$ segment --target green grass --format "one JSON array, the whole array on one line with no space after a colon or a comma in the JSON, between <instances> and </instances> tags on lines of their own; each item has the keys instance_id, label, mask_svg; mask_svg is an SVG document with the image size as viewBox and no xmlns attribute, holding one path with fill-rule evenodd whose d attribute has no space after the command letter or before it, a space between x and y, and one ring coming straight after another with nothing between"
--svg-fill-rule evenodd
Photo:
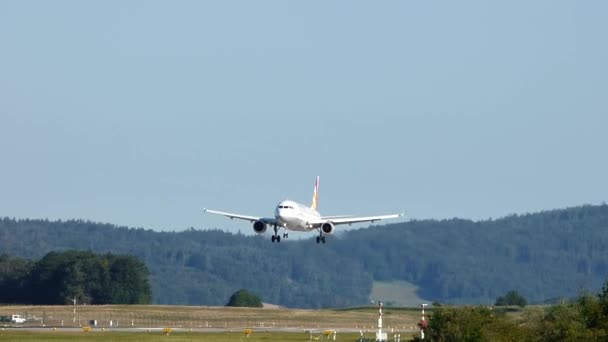
<instances>
[{"instance_id":1,"label":"green grass","mask_svg":"<svg viewBox=\"0 0 608 342\"><path fill-rule=\"evenodd\" d=\"M129 341L133 342L138 341L160 341L167 342L190 341L245 342L268 341L310 341L310 333L253 332L248 338L242 333L217 333L179 332L171 333L167 336L160 332L105 332L95 331L87 333L81 332L64 332L56 331L34 332L12 331L4 331L0 333L0 340L11 341ZM338 333L336 341L357 341L360 336L358 333ZM313 333L313 341L327 341L328 339L320 333ZM370 332L363 335L364 339L374 339L374 334ZM402 340L406 340L410 335L406 336L402 334ZM329 340L333 340L333 336Z\"/></svg>"}]
</instances>

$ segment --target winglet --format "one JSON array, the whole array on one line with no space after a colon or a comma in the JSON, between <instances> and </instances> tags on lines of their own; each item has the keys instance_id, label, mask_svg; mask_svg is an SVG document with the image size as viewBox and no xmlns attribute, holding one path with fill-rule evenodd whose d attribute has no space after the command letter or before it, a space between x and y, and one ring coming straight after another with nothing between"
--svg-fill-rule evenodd
<instances>
[{"instance_id":1,"label":"winglet","mask_svg":"<svg viewBox=\"0 0 608 342\"><path fill-rule=\"evenodd\" d=\"M311 207L312 209L317 210L318 202L318 196L319 180L319 176L317 176L315 181L315 185L313 195Z\"/></svg>"}]
</instances>

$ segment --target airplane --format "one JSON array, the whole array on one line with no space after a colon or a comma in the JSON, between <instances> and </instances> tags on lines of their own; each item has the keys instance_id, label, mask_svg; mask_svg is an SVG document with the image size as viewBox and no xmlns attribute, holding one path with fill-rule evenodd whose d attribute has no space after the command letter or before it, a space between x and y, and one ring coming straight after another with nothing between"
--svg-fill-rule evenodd
<instances>
[{"instance_id":1,"label":"airplane","mask_svg":"<svg viewBox=\"0 0 608 342\"><path fill-rule=\"evenodd\" d=\"M288 238L287 230L300 231L310 231L317 230L319 234L316 239L317 244L326 242L325 236L333 233L336 225L349 224L365 222L373 222L385 219L390 219L403 217L403 214L395 214L371 216L355 217L350 215L328 216L323 216L317 211L319 190L319 178L317 175L315 183L311 207L289 200L281 201L276 207L274 213L274 217L264 217L243 215L207 209L203 208L204 212L226 216L231 219L239 219L249 221L253 223L253 229L256 233L261 234L265 233L268 226L273 226L274 232L270 241L279 243L281 240L279 233L280 228L286 229L283 238Z\"/></svg>"}]
</instances>

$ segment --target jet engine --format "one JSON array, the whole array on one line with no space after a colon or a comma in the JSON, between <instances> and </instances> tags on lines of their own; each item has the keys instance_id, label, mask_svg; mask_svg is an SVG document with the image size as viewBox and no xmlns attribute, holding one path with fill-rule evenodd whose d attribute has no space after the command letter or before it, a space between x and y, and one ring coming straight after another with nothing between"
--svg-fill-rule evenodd
<instances>
[{"instance_id":1,"label":"jet engine","mask_svg":"<svg viewBox=\"0 0 608 342\"><path fill-rule=\"evenodd\" d=\"M263 221L258 221L253 222L253 228L256 233L261 234L265 232L267 228L266 222L265 224Z\"/></svg>"},{"instance_id":2,"label":"jet engine","mask_svg":"<svg viewBox=\"0 0 608 342\"><path fill-rule=\"evenodd\" d=\"M321 230L322 230L324 234L332 234L334 230L334 224L331 222L326 222L321 225Z\"/></svg>"}]
</instances>

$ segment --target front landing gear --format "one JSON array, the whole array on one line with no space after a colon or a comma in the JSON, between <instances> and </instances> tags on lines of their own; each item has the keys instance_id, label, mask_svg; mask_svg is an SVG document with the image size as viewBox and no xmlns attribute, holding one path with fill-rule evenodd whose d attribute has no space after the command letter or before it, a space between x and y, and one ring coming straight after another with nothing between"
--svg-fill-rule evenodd
<instances>
[{"instance_id":1,"label":"front landing gear","mask_svg":"<svg viewBox=\"0 0 608 342\"><path fill-rule=\"evenodd\" d=\"M281 237L278 232L279 231L279 227L275 225L274 228L274 235L272 235L271 240L274 244L275 240L278 243L280 243L281 239ZM283 236L284 239L288 238L288 234L286 233L284 233Z\"/></svg>"}]
</instances>

